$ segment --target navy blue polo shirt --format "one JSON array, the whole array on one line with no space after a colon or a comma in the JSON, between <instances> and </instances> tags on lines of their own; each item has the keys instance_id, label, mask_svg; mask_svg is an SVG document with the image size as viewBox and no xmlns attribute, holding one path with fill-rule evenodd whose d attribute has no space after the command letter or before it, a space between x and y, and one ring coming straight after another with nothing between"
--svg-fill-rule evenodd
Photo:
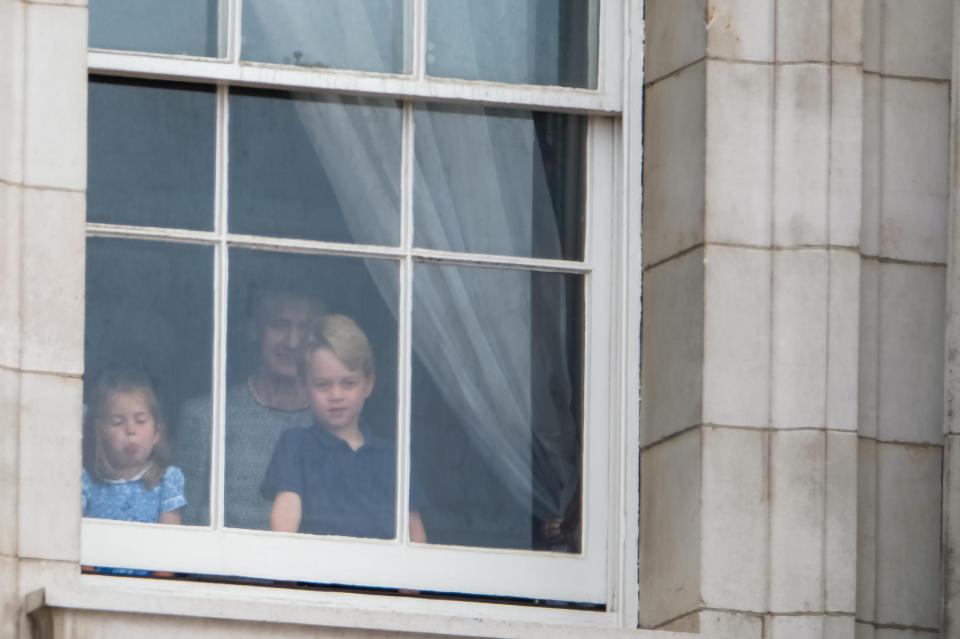
<instances>
[{"instance_id":1,"label":"navy blue polo shirt","mask_svg":"<svg viewBox=\"0 0 960 639\"><path fill-rule=\"evenodd\" d=\"M303 533L375 538L393 538L395 527L395 453L393 445L363 430L364 444L354 452L348 444L315 422L311 427L287 430L280 437L261 487L263 497L272 501L277 493L287 491L298 494L301 498L302 516L299 532Z\"/></svg>"}]
</instances>

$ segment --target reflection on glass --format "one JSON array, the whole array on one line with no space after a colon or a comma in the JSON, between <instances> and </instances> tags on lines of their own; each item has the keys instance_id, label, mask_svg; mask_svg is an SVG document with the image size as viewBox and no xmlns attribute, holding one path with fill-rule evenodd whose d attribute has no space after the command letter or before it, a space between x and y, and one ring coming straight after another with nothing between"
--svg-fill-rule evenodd
<instances>
[{"instance_id":1,"label":"reflection on glass","mask_svg":"<svg viewBox=\"0 0 960 639\"><path fill-rule=\"evenodd\" d=\"M427 7L427 74L434 76L515 83L587 88L597 88L597 0L430 0Z\"/></svg>"},{"instance_id":2,"label":"reflection on glass","mask_svg":"<svg viewBox=\"0 0 960 639\"><path fill-rule=\"evenodd\" d=\"M395 245L399 242L399 224L401 137L401 108L393 101L345 97L234 90L230 100L230 158L229 227L231 232L341 242Z\"/></svg>"},{"instance_id":3,"label":"reflection on glass","mask_svg":"<svg viewBox=\"0 0 960 639\"><path fill-rule=\"evenodd\" d=\"M206 514L196 512L197 505L186 501L182 466L186 460L170 450L170 441L180 435L176 418L181 401L199 393L209 393L211 376L213 258L209 247L141 241L91 238L88 242L87 259L85 361L86 379L84 450L84 516L144 522L179 523L188 516L205 519Z\"/></svg>"},{"instance_id":4,"label":"reflection on glass","mask_svg":"<svg viewBox=\"0 0 960 639\"><path fill-rule=\"evenodd\" d=\"M300 497L300 519L292 526L284 510L275 529L314 533L394 537L397 326L390 308L397 303L398 265L392 261L326 256L310 256L235 249L230 252L227 363L224 523L228 527L271 530L271 513L280 494L293 493ZM340 355L324 360L336 382L331 399L318 396L306 383L307 362L313 367L316 351L308 362L303 348L317 342L321 317L341 316L339 334L325 338ZM209 397L189 401L183 410L183 422L192 442L207 437L201 448L209 448ZM183 472L205 484L207 464L199 459L195 467L186 464ZM368 346L358 346L362 334ZM350 444L339 435L351 434Z\"/></svg>"},{"instance_id":5,"label":"reflection on glass","mask_svg":"<svg viewBox=\"0 0 960 639\"><path fill-rule=\"evenodd\" d=\"M404 59L405 0L243 0L241 59L245 60L319 68L330 68L389 73L404 73L407 69Z\"/></svg>"},{"instance_id":6,"label":"reflection on glass","mask_svg":"<svg viewBox=\"0 0 960 639\"><path fill-rule=\"evenodd\" d=\"M556 259L583 259L583 240L586 119L581 116L487 108L426 105L417 108L415 133L416 167L414 194L414 239L416 246L434 249Z\"/></svg>"},{"instance_id":7,"label":"reflection on glass","mask_svg":"<svg viewBox=\"0 0 960 639\"><path fill-rule=\"evenodd\" d=\"M424 491L423 520L431 543L566 552L580 552L580 471L583 302L581 276L502 269L417 264L414 275L412 418L412 474Z\"/></svg>"},{"instance_id":8,"label":"reflection on glass","mask_svg":"<svg viewBox=\"0 0 960 639\"><path fill-rule=\"evenodd\" d=\"M166 0L159 2L152 0L89 0L89 46L95 48L167 54L216 57L218 53L218 0Z\"/></svg>"},{"instance_id":9,"label":"reflection on glass","mask_svg":"<svg viewBox=\"0 0 960 639\"><path fill-rule=\"evenodd\" d=\"M214 195L215 140L215 95L211 87L194 85L97 78L89 83L89 123L87 213L90 222L170 227L200 230L212 230Z\"/></svg>"}]
</instances>

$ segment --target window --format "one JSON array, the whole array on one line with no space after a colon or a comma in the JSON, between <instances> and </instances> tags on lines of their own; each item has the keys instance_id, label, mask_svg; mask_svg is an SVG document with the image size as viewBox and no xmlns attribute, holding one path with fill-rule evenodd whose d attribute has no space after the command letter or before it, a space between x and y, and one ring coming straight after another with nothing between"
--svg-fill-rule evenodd
<instances>
[{"instance_id":1,"label":"window","mask_svg":"<svg viewBox=\"0 0 960 639\"><path fill-rule=\"evenodd\" d=\"M626 265L618 203L619 3L583 1L226 0L187 4L152 15L149 1L91 1L88 213L85 462L90 502L140 480L177 514L176 520L135 519L140 492L87 514L83 523L82 562L109 567L611 606L625 491L619 478L624 392L617 353L625 309L613 290ZM109 417L138 410L159 422L142 443L132 433L111 441ZM283 494L298 495L295 528L284 532ZM147 468L168 463L183 474L147 482ZM368 345L341 347L320 325Z\"/></svg>"}]
</instances>

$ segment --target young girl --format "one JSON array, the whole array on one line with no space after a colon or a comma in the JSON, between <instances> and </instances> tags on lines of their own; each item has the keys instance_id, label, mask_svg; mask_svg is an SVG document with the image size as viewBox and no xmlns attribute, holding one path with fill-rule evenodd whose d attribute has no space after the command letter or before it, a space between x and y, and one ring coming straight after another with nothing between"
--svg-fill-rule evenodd
<instances>
[{"instance_id":1,"label":"young girl","mask_svg":"<svg viewBox=\"0 0 960 639\"><path fill-rule=\"evenodd\" d=\"M157 398L146 376L135 372L109 371L100 377L94 387L88 412L93 432L91 459L83 470L82 485L83 513L85 517L154 523L177 524L181 522L181 509L186 505L183 474L179 468L170 465L165 428Z\"/></svg>"}]
</instances>

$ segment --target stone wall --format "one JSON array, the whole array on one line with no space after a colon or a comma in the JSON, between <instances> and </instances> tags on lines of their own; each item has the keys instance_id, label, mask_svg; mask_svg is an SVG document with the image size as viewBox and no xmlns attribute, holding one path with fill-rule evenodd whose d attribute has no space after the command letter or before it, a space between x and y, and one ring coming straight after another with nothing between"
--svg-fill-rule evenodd
<instances>
[{"instance_id":1,"label":"stone wall","mask_svg":"<svg viewBox=\"0 0 960 639\"><path fill-rule=\"evenodd\" d=\"M644 180L644 292L641 541L641 625L770 639L801 637L936 637L940 627L940 545L945 281L949 180L950 83L954 3L947 0L648 0Z\"/></svg>"}]
</instances>

